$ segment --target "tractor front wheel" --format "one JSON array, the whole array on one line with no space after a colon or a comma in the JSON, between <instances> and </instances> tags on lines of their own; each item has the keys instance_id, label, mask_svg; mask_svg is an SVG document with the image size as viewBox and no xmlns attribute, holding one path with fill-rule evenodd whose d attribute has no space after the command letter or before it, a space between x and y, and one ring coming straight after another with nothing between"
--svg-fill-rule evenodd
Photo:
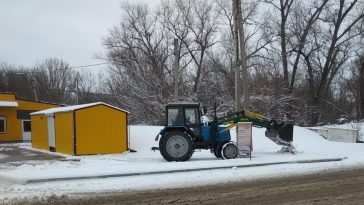
<instances>
[{"instance_id":1,"label":"tractor front wheel","mask_svg":"<svg viewBox=\"0 0 364 205\"><path fill-rule=\"evenodd\" d=\"M224 143L219 143L212 149L214 150L212 150L214 155L215 155L216 158L222 158L221 153L222 148L223 144Z\"/></svg>"},{"instance_id":2,"label":"tractor front wheel","mask_svg":"<svg viewBox=\"0 0 364 205\"><path fill-rule=\"evenodd\" d=\"M233 159L238 157L238 152L239 152L238 148L234 142L228 142L224 144L221 150L221 155L223 159Z\"/></svg>"},{"instance_id":3,"label":"tractor front wheel","mask_svg":"<svg viewBox=\"0 0 364 205\"><path fill-rule=\"evenodd\" d=\"M193 147L191 139L185 132L179 131L173 131L167 133L163 135L159 142L159 144L160 152L164 159L168 161L186 161L190 159L193 153Z\"/></svg>"}]
</instances>

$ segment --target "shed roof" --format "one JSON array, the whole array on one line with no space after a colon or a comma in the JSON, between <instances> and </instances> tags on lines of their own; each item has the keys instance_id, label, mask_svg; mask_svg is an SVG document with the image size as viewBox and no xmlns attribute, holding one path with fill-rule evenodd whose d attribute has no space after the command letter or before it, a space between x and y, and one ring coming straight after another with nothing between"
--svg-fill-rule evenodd
<instances>
[{"instance_id":1,"label":"shed roof","mask_svg":"<svg viewBox=\"0 0 364 205\"><path fill-rule=\"evenodd\" d=\"M0 101L0 107L18 107L18 103L14 101Z\"/></svg>"},{"instance_id":2,"label":"shed roof","mask_svg":"<svg viewBox=\"0 0 364 205\"><path fill-rule=\"evenodd\" d=\"M104 105L111 108L124 112L129 113L128 111L124 110L114 106L101 102L98 102L94 103L85 104L69 106L64 107L52 108L31 113L30 115L51 115L55 113L68 112L81 109L95 106L100 105Z\"/></svg>"}]
</instances>

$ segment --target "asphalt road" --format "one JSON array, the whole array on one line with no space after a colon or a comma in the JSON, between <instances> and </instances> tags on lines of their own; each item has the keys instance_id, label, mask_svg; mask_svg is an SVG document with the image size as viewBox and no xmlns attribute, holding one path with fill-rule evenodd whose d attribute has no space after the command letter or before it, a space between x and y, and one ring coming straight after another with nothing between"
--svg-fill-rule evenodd
<instances>
[{"instance_id":1,"label":"asphalt road","mask_svg":"<svg viewBox=\"0 0 364 205\"><path fill-rule=\"evenodd\" d=\"M222 184L211 186L161 190L130 192L122 193L107 193L79 194L74 196L60 197L53 197L46 199L34 199L31 201L19 201L14 204L69 204L73 205L86 204L101 204L105 205L124 204L191 204L254 204L356 204L364 204L364 168L357 168L350 170L343 170L332 172L322 172L315 174L300 176L280 178L267 179L250 182L239 182L231 184Z\"/></svg>"},{"instance_id":2,"label":"asphalt road","mask_svg":"<svg viewBox=\"0 0 364 205\"><path fill-rule=\"evenodd\" d=\"M6 157L0 158L0 169L2 165L3 166L7 165L7 163L13 164L17 164L21 165L24 161L25 164L28 161L49 160L61 160L65 158L61 156L48 154L46 153L33 150L26 149L15 145L10 145L7 143L0 143L0 154Z\"/></svg>"}]
</instances>

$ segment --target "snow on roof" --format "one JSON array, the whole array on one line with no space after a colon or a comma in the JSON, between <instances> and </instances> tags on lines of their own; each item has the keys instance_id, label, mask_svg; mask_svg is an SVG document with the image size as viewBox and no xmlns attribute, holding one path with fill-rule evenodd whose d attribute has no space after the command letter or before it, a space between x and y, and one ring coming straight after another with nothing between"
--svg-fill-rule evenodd
<instances>
[{"instance_id":1,"label":"snow on roof","mask_svg":"<svg viewBox=\"0 0 364 205\"><path fill-rule=\"evenodd\" d=\"M30 115L52 115L55 113L65 112L69 112L80 109L94 106L99 105L105 105L105 106L113 108L124 112L129 113L128 111L124 110L114 106L101 102L97 102L95 103L83 104L79 105L69 106L64 107L52 108L31 113Z\"/></svg>"},{"instance_id":2,"label":"snow on roof","mask_svg":"<svg viewBox=\"0 0 364 205\"><path fill-rule=\"evenodd\" d=\"M18 107L18 103L14 101L0 101L0 107Z\"/></svg>"}]
</instances>

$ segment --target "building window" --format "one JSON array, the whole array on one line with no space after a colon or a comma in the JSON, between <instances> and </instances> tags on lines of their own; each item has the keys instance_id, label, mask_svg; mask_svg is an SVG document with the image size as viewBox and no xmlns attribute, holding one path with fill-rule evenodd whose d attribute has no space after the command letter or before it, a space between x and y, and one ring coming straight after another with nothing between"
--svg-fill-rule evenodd
<instances>
[{"instance_id":1,"label":"building window","mask_svg":"<svg viewBox=\"0 0 364 205\"><path fill-rule=\"evenodd\" d=\"M6 117L0 117L0 133L4 134L5 132L6 134L6 125L7 127L6 122Z\"/></svg>"},{"instance_id":2,"label":"building window","mask_svg":"<svg viewBox=\"0 0 364 205\"><path fill-rule=\"evenodd\" d=\"M17 119L26 120L30 120L30 113L38 111L39 110L17 110Z\"/></svg>"}]
</instances>

